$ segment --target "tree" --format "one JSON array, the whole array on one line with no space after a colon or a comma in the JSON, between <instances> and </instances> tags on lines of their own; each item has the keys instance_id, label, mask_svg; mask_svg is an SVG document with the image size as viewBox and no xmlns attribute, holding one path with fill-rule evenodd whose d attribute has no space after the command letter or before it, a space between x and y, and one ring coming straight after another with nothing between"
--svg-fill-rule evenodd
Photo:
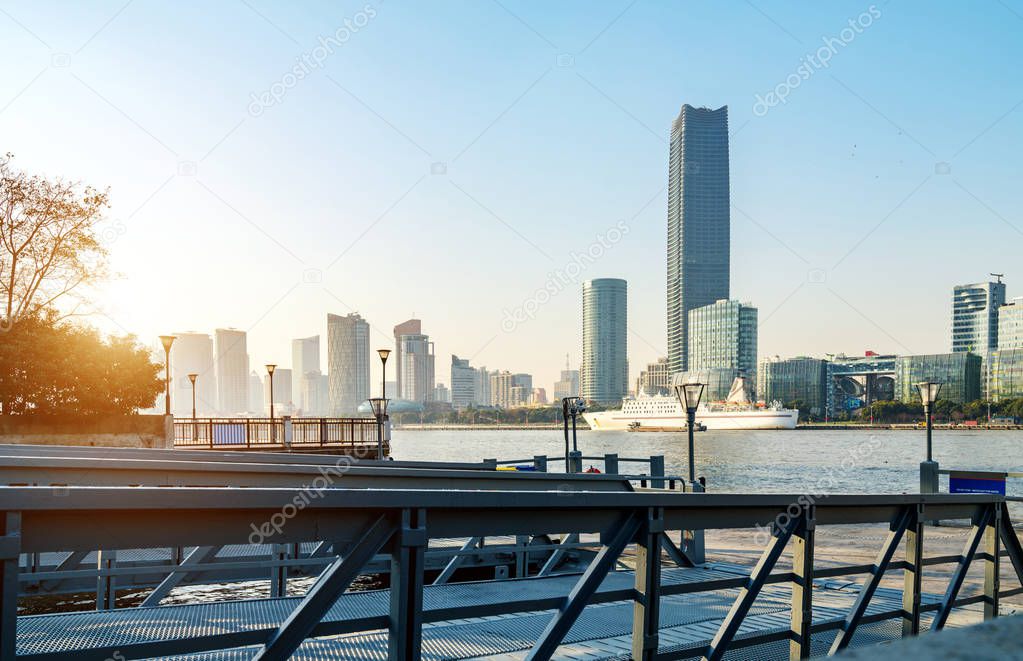
<instances>
[{"instance_id":1,"label":"tree","mask_svg":"<svg viewBox=\"0 0 1023 661\"><path fill-rule=\"evenodd\" d=\"M103 339L94 329L56 319L56 312L19 319L0 343L0 406L3 414L53 414L70 412L87 415L106 414L131 414L142 408L150 407L163 389L162 365L153 362L148 351L131 336Z\"/></svg>"},{"instance_id":2,"label":"tree","mask_svg":"<svg viewBox=\"0 0 1023 661\"><path fill-rule=\"evenodd\" d=\"M108 193L79 183L47 179L15 170L11 164L14 155L9 153L0 158L0 329L10 328L16 321L55 308L61 299L79 289L102 280L106 274L106 251L97 234L97 225L103 219L102 212L108 206ZM74 307L65 314L74 314Z\"/></svg>"}]
</instances>

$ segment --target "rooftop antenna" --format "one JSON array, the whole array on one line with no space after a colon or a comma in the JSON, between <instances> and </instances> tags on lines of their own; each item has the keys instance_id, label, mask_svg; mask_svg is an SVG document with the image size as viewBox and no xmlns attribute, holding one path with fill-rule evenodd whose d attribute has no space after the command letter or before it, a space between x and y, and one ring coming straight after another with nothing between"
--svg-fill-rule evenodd
<instances>
[{"instance_id":1,"label":"rooftop antenna","mask_svg":"<svg viewBox=\"0 0 1023 661\"><path fill-rule=\"evenodd\" d=\"M1002 279L1004 276L1004 274L992 273L988 274L990 275L997 278L997 283L1002 283Z\"/></svg>"}]
</instances>

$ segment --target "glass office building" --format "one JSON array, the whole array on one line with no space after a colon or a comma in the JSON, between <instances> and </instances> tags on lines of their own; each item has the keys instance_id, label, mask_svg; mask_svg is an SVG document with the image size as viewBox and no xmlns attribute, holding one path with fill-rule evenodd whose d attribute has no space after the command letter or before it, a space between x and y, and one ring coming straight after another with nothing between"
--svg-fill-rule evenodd
<instances>
[{"instance_id":1,"label":"glass office building","mask_svg":"<svg viewBox=\"0 0 1023 661\"><path fill-rule=\"evenodd\" d=\"M727 106L716 109L698 108L685 104L672 124L669 151L667 239L667 339L669 368L672 374L694 368L688 364L689 311L729 297L730 212L729 193L728 117Z\"/></svg>"},{"instance_id":2,"label":"glass office building","mask_svg":"<svg viewBox=\"0 0 1023 661\"><path fill-rule=\"evenodd\" d=\"M1023 349L1023 298L1018 297L998 309L998 336L997 340L998 350L1017 349Z\"/></svg>"},{"instance_id":3,"label":"glass office building","mask_svg":"<svg viewBox=\"0 0 1023 661\"><path fill-rule=\"evenodd\" d=\"M895 398L895 385L894 381L896 360L895 355L882 355L868 352L863 356L847 356L843 354L831 356L827 362L827 400L826 409L829 416L834 417L842 413L852 413L874 401L889 400Z\"/></svg>"},{"instance_id":4,"label":"glass office building","mask_svg":"<svg viewBox=\"0 0 1023 661\"><path fill-rule=\"evenodd\" d=\"M970 402L979 399L981 395L981 356L970 352L956 352L943 354L900 356L896 359L895 370L895 398L906 403L917 403L921 401L917 384L926 381L942 383L939 399L947 400L959 404Z\"/></svg>"},{"instance_id":5,"label":"glass office building","mask_svg":"<svg viewBox=\"0 0 1023 661\"><path fill-rule=\"evenodd\" d=\"M684 373L680 383L701 383L706 385L700 401L709 403L726 401L734 380L742 373L737 368L707 368L709 369L690 370ZM751 386L755 385L751 380Z\"/></svg>"},{"instance_id":6,"label":"glass office building","mask_svg":"<svg viewBox=\"0 0 1023 661\"><path fill-rule=\"evenodd\" d=\"M627 331L627 283L624 279L602 278L585 281L583 287L582 365L580 371L580 395L590 401L609 403L620 401L628 392Z\"/></svg>"},{"instance_id":7,"label":"glass office building","mask_svg":"<svg viewBox=\"0 0 1023 661\"><path fill-rule=\"evenodd\" d=\"M811 414L817 416L824 416L827 399L827 390L826 385L828 360L808 357L798 357L790 359L782 360L776 358L762 361L758 368L758 398L769 403L775 401L785 404L797 400L805 402Z\"/></svg>"},{"instance_id":8,"label":"glass office building","mask_svg":"<svg viewBox=\"0 0 1023 661\"><path fill-rule=\"evenodd\" d=\"M1023 348L1014 348L1010 349L1001 349L993 353L991 363L992 367L991 380L991 398L995 401L1023 397Z\"/></svg>"},{"instance_id":9,"label":"glass office building","mask_svg":"<svg viewBox=\"0 0 1023 661\"><path fill-rule=\"evenodd\" d=\"M713 304L693 309L689 311L688 372L720 368L736 370L749 378L752 385L756 384L757 344L757 308L736 301L720 300Z\"/></svg>"},{"instance_id":10,"label":"glass office building","mask_svg":"<svg viewBox=\"0 0 1023 661\"><path fill-rule=\"evenodd\" d=\"M1000 282L988 282L955 286L953 292L952 352L972 352L984 356L998 348L999 326L999 308L1005 304L1006 296L1005 284Z\"/></svg>"}]
</instances>

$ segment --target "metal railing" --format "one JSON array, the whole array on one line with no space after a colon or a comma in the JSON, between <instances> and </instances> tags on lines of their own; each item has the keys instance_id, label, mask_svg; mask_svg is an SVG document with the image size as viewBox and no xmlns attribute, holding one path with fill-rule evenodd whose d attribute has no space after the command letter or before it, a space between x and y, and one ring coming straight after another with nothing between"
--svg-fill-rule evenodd
<instances>
[{"instance_id":1,"label":"metal railing","mask_svg":"<svg viewBox=\"0 0 1023 661\"><path fill-rule=\"evenodd\" d=\"M859 626L895 619L907 637L921 631L923 615L931 620L930 629L943 629L954 608L983 603L985 618L998 617L1000 598L1023 594L1023 587L1001 588L999 558L1008 557L1017 577L1023 582L1023 551L1002 497L985 495L839 495L808 502L806 495L557 492L329 489L300 508L301 489L80 488L0 487L0 659L15 658L20 645L45 639L48 651L35 658L99 658L115 649L126 658L182 654L260 644L259 659L288 658L307 638L385 629L389 658L416 659L421 655L424 623L546 610L554 611L527 657L548 660L589 603L633 601L632 654L635 659L723 658L727 652L786 640L791 659L808 658L812 639L828 635L832 654L849 646ZM344 556L334 556L311 590L290 608L286 618L260 623L219 618L215 632L161 633L142 641L130 626L131 634L70 635L61 616L45 616L56 633L42 639L35 628L24 641L18 639L17 592L19 554L104 548L157 548L185 544L200 547L245 543L261 521L278 521L266 526L266 543L291 544L322 539L325 531ZM423 607L425 552L430 538L557 533L600 533L600 549L567 592L555 594L541 587L530 595L527 579L516 588L516 598ZM771 531L758 563L748 575L662 583L661 556L666 530L762 527L766 522ZM707 639L673 646L659 644L659 603L667 596L738 589L730 608ZM886 523L890 530L873 564L815 568L813 559L817 526ZM391 556L390 605L378 613L362 610L341 620L326 617L368 562L383 551ZM856 575L867 577L845 615L814 616L814 579ZM740 630L764 586L790 585L790 627ZM962 554L924 558L924 520L968 519L971 527ZM932 601L921 599L922 568L942 564L955 565L944 594ZM606 588L600 586L626 548L635 544L633 588ZM901 604L871 603L887 570L903 570ZM973 560L983 561L983 592L961 597L959 593ZM786 550L792 554L791 571L774 571ZM116 617L116 611L101 614L105 623ZM904 560L894 559L904 542ZM159 611L145 617L160 622Z\"/></svg>"},{"instance_id":2,"label":"metal railing","mask_svg":"<svg viewBox=\"0 0 1023 661\"><path fill-rule=\"evenodd\" d=\"M194 449L262 449L268 447L287 447L304 448L341 446L352 448L363 446L375 446L377 442L377 421L373 418L297 418L284 417L275 419L261 418L212 418L178 419L174 421L174 447Z\"/></svg>"}]
</instances>

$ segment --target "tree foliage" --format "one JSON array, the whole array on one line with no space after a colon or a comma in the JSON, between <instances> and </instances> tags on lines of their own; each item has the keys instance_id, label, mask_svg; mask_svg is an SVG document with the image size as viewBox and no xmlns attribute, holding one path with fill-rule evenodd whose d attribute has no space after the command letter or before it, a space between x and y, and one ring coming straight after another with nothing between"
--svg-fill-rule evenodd
<instances>
[{"instance_id":1,"label":"tree foliage","mask_svg":"<svg viewBox=\"0 0 1023 661\"><path fill-rule=\"evenodd\" d=\"M9 153L0 158L0 328L9 328L19 319L64 306L59 305L66 296L105 277L107 253L97 234L97 226L108 203L108 193L79 183L48 179L16 170L12 165L13 156Z\"/></svg>"},{"instance_id":2,"label":"tree foliage","mask_svg":"<svg viewBox=\"0 0 1023 661\"><path fill-rule=\"evenodd\" d=\"M160 364L153 362L148 351L131 336L103 338L93 329L57 319L54 313L20 318L0 340L0 405L4 414L131 414L142 408L150 408L163 388Z\"/></svg>"}]
</instances>

